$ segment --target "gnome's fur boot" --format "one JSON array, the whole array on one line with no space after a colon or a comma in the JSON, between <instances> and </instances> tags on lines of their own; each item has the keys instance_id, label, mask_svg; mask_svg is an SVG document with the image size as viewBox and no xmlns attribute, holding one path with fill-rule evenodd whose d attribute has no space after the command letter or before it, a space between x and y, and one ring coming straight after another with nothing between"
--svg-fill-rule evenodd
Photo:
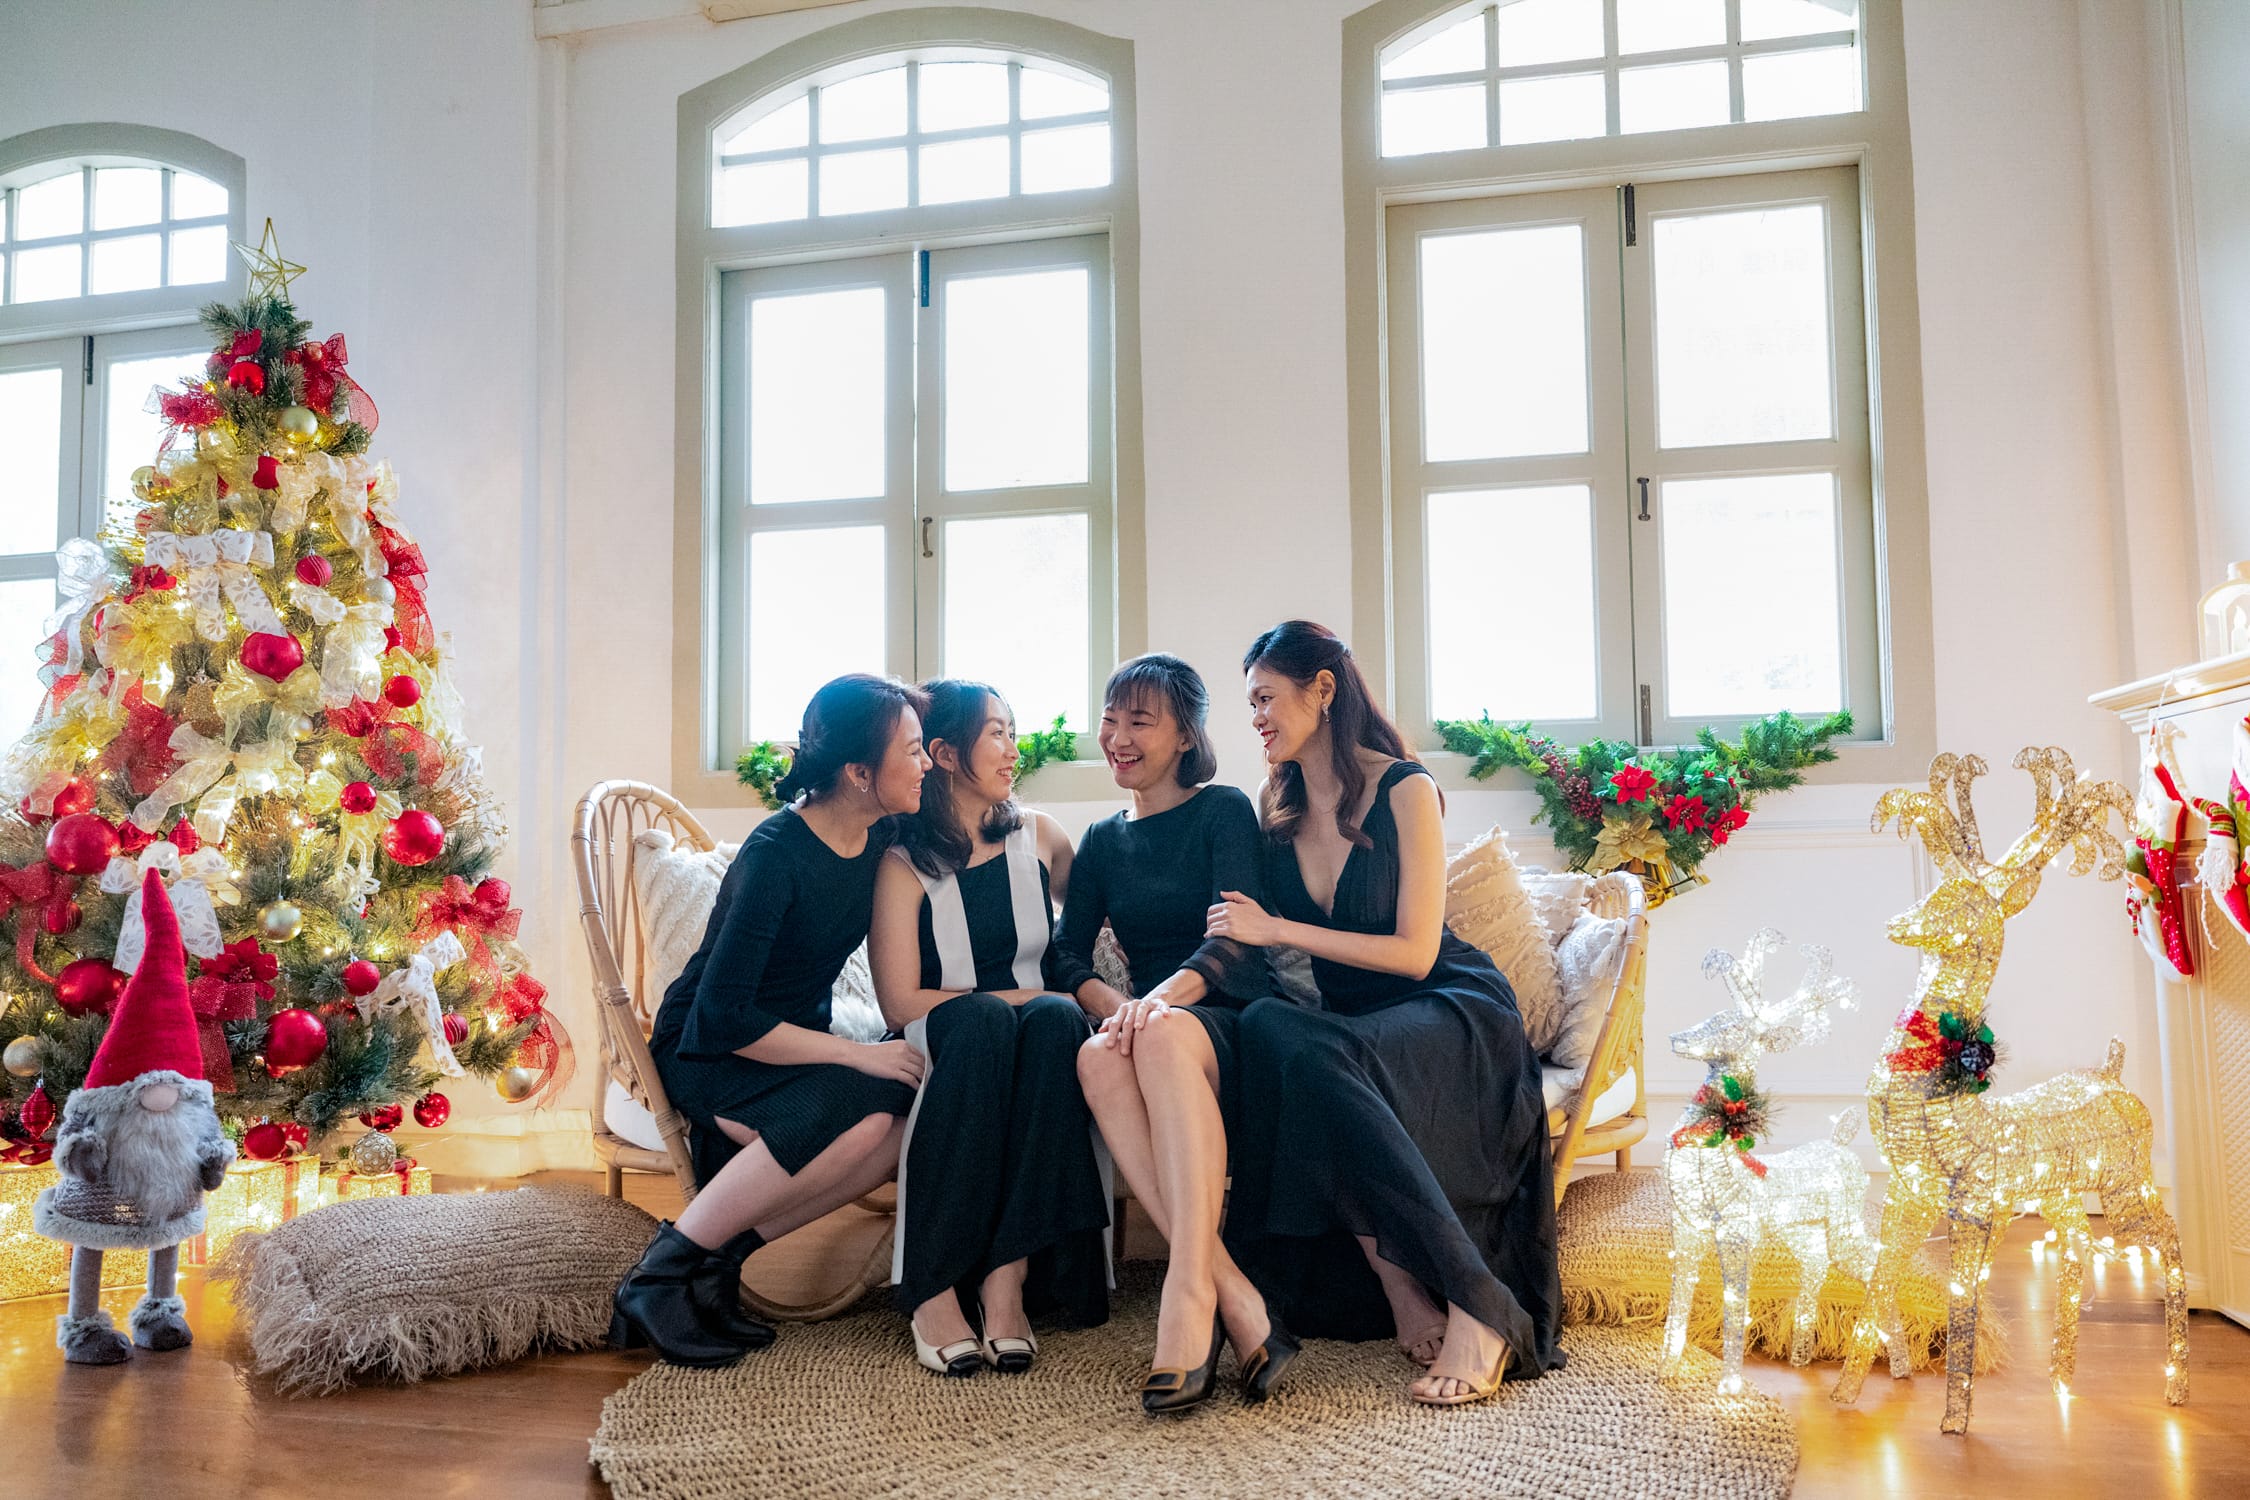
<instances>
[{"instance_id":1,"label":"gnome's fur boot","mask_svg":"<svg viewBox=\"0 0 2250 1500\"><path fill-rule=\"evenodd\" d=\"M144 1350L167 1351L188 1347L192 1342L192 1332L186 1320L184 1300L175 1291L178 1250L177 1245L150 1252L147 1292L127 1316L133 1343Z\"/></svg>"},{"instance_id":2,"label":"gnome's fur boot","mask_svg":"<svg viewBox=\"0 0 2250 1500\"><path fill-rule=\"evenodd\" d=\"M67 1362L97 1365L115 1364L131 1358L132 1344L114 1327L111 1317L99 1304L100 1276L103 1253L99 1250L77 1247L72 1252L68 1311L57 1319L57 1344L63 1351Z\"/></svg>"}]
</instances>

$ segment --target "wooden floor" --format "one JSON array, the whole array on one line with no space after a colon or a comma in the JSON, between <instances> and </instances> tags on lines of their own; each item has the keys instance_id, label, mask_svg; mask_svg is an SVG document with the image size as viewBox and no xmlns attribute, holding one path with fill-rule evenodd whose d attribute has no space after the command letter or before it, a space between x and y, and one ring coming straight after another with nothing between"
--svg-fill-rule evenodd
<instances>
[{"instance_id":1,"label":"wooden floor","mask_svg":"<svg viewBox=\"0 0 2250 1500\"><path fill-rule=\"evenodd\" d=\"M645 1365L647 1356L600 1353L545 1357L493 1372L406 1388L358 1390L323 1399L284 1401L252 1387L226 1358L233 1317L225 1294L189 1272L182 1287L200 1340L192 1350L103 1369L65 1366L51 1341L59 1299L0 1303L0 1405L8 1494L228 1498L380 1495L386 1500L607 1495L585 1458L602 1400ZM2152 1282L2116 1268L2099 1273L2100 1302L2082 1318L2079 1376L2067 1405L2050 1393L2043 1366L2055 1280L2052 1258L2035 1264L2029 1248L2042 1229L2028 1220L2014 1228L1992 1284L2016 1334L2010 1367L1978 1382L1975 1423L1968 1438L1941 1437L1942 1377L1926 1374L1900 1384L1875 1373L1855 1409L1830 1404L1833 1365L1799 1372L1753 1359L1750 1378L1790 1408L1802 1443L1797 1496L2131 1497L2136 1500L2250 1495L2250 1333L2210 1313L2192 1318L2192 1403L2175 1409L2162 1402L2162 1324ZM754 1264L777 1295L806 1296L826 1278L860 1266L882 1223L849 1210L762 1253ZM661 1215L677 1206L670 1180L632 1176L629 1197ZM1129 1233L1128 1254L1155 1253L1159 1243L1142 1222ZM120 1292L110 1299L120 1314L132 1299Z\"/></svg>"}]
</instances>

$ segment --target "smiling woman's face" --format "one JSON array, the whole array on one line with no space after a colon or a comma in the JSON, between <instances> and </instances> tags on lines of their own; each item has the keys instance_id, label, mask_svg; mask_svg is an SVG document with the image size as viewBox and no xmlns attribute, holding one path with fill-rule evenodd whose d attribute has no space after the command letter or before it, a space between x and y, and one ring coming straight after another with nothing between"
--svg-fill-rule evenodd
<instances>
[{"instance_id":1,"label":"smiling woman's face","mask_svg":"<svg viewBox=\"0 0 2250 1500\"><path fill-rule=\"evenodd\" d=\"M1270 767L1300 759L1306 745L1322 726L1322 706L1330 689L1325 670L1309 685L1301 684L1261 663L1253 665L1246 675L1246 692L1251 710L1252 726L1262 740L1265 761Z\"/></svg>"},{"instance_id":2,"label":"smiling woman's face","mask_svg":"<svg viewBox=\"0 0 2250 1500\"><path fill-rule=\"evenodd\" d=\"M1014 718L1007 705L996 696L987 695L985 716L975 737L966 745L953 747L957 793L996 805L1013 795L1014 773L1020 754Z\"/></svg>"},{"instance_id":3,"label":"smiling woman's face","mask_svg":"<svg viewBox=\"0 0 2250 1500\"><path fill-rule=\"evenodd\" d=\"M920 719L911 707L902 707L882 760L874 771L872 787L881 811L886 814L911 814L920 808L923 778L931 763L923 750Z\"/></svg>"},{"instance_id":4,"label":"smiling woman's face","mask_svg":"<svg viewBox=\"0 0 2250 1500\"><path fill-rule=\"evenodd\" d=\"M1161 694L1147 692L1129 701L1105 705L1097 738L1118 787L1132 792L1156 786L1175 776L1180 757L1192 744Z\"/></svg>"}]
</instances>

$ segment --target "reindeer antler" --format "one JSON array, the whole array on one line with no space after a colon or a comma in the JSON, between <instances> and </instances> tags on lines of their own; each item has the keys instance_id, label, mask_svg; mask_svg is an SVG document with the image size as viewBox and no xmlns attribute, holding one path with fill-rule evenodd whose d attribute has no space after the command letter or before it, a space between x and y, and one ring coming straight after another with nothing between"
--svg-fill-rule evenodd
<instances>
[{"instance_id":1,"label":"reindeer antler","mask_svg":"<svg viewBox=\"0 0 2250 1500\"><path fill-rule=\"evenodd\" d=\"M1989 771L1986 762L1977 755L1958 756L1947 751L1932 759L1928 792L1899 788L1885 792L1877 801L1871 825L1878 832L1895 816L1902 839L1916 833L1942 875L1981 880L1990 868L1985 859L1973 806L1972 783Z\"/></svg>"},{"instance_id":2,"label":"reindeer antler","mask_svg":"<svg viewBox=\"0 0 2250 1500\"><path fill-rule=\"evenodd\" d=\"M2013 765L2032 774L2035 791L2034 822L1993 868L1995 894L2023 886L2017 902L2028 901L2043 867L2066 846L2071 850L2070 874L2081 876L2095 871L2102 880L2115 880L2124 873L2127 853L2107 822L2113 809L2123 823L2130 823L2133 796L2120 781L2098 781L2077 771L2068 753L2057 747L2027 747L2016 755Z\"/></svg>"},{"instance_id":3,"label":"reindeer antler","mask_svg":"<svg viewBox=\"0 0 2250 1500\"><path fill-rule=\"evenodd\" d=\"M1706 978L1721 977L1738 1010L1755 1016L1762 985L1763 971L1768 957L1786 946L1786 938L1770 926L1752 934L1740 959L1720 947L1710 949L1703 960L1702 971Z\"/></svg>"}]
</instances>

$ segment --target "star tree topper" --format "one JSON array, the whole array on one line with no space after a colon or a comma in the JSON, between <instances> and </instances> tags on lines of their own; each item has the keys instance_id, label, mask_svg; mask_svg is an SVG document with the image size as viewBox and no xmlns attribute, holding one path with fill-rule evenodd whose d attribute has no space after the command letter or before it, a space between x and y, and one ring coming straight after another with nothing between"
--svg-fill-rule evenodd
<instances>
[{"instance_id":1,"label":"star tree topper","mask_svg":"<svg viewBox=\"0 0 2250 1500\"><path fill-rule=\"evenodd\" d=\"M261 242L255 247L237 242L232 246L250 269L248 291L253 295L264 293L284 300L290 299L290 282L296 275L303 274L306 268L281 258L273 222L269 216L265 222Z\"/></svg>"}]
</instances>

